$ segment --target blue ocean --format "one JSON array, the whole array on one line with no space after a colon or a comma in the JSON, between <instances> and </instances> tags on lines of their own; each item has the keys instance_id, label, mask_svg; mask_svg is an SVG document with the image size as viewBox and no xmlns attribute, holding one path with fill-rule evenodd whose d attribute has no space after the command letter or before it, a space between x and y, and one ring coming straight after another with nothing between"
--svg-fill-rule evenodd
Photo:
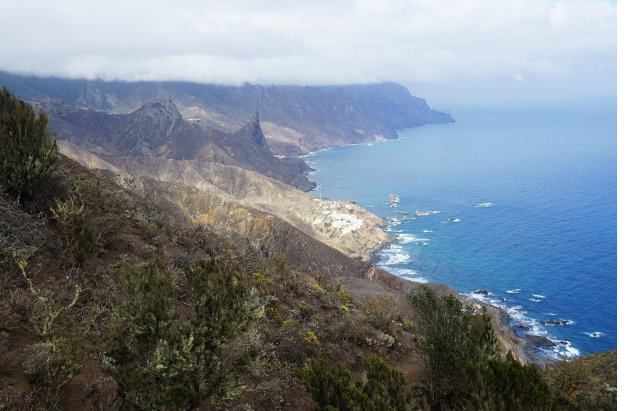
<instances>
[{"instance_id":1,"label":"blue ocean","mask_svg":"<svg viewBox=\"0 0 630 411\"><path fill-rule=\"evenodd\" d=\"M557 346L539 351L542 356L579 355L617 348L617 203L616 102L594 101L582 105L572 104L519 109L461 108L450 111L456 123L399 130L398 140L336 148L316 153L305 158L315 170L309 177L319 185L315 193L337 200L352 200L386 220L389 232L396 237L396 242L378 254L377 265L396 275L416 281L445 283L462 294L503 308L509 313L511 324L518 333L540 335L552 340Z\"/></svg>"}]
</instances>

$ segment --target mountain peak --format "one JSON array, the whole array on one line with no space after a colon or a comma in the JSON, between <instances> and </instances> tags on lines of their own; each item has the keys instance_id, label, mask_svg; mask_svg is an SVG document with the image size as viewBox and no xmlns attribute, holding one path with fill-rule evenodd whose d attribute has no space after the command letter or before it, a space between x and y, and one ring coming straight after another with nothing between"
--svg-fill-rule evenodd
<instances>
[{"instance_id":1,"label":"mountain peak","mask_svg":"<svg viewBox=\"0 0 630 411\"><path fill-rule=\"evenodd\" d=\"M181 115L179 111L173 101L169 98L161 98L154 101L145 104L136 112L151 117L155 117L164 118L175 121L181 119Z\"/></svg>"},{"instance_id":2,"label":"mountain peak","mask_svg":"<svg viewBox=\"0 0 630 411\"><path fill-rule=\"evenodd\" d=\"M125 125L113 139L114 146L121 152L133 155L156 155L155 150L167 143L182 120L181 114L172 100L165 98L162 98L145 104L126 118Z\"/></svg>"},{"instance_id":3,"label":"mountain peak","mask_svg":"<svg viewBox=\"0 0 630 411\"><path fill-rule=\"evenodd\" d=\"M243 137L251 139L255 144L260 145L266 145L266 140L264 135L261 129L258 111L256 110L251 120L237 132L237 135Z\"/></svg>"}]
</instances>

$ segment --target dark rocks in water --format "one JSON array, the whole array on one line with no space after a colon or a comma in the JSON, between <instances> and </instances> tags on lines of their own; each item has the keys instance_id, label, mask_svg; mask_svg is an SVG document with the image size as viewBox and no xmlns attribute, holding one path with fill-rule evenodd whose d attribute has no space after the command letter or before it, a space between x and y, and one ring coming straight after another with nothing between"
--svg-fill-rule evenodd
<instances>
[{"instance_id":1,"label":"dark rocks in water","mask_svg":"<svg viewBox=\"0 0 630 411\"><path fill-rule=\"evenodd\" d=\"M547 338L539 336L533 335L527 335L527 340L533 344L534 345L540 347L552 347L556 346L556 344Z\"/></svg>"},{"instance_id":2,"label":"dark rocks in water","mask_svg":"<svg viewBox=\"0 0 630 411\"><path fill-rule=\"evenodd\" d=\"M560 343L564 345L568 345L570 343L567 341L560 341Z\"/></svg>"},{"instance_id":3,"label":"dark rocks in water","mask_svg":"<svg viewBox=\"0 0 630 411\"><path fill-rule=\"evenodd\" d=\"M531 330L530 329L530 328L523 325L519 325L521 324L517 325L514 327L525 331Z\"/></svg>"},{"instance_id":4,"label":"dark rocks in water","mask_svg":"<svg viewBox=\"0 0 630 411\"><path fill-rule=\"evenodd\" d=\"M542 322L542 324L551 325L567 325L571 322L568 320L560 320L562 321L556 320L548 320L544 322Z\"/></svg>"},{"instance_id":5,"label":"dark rocks in water","mask_svg":"<svg viewBox=\"0 0 630 411\"><path fill-rule=\"evenodd\" d=\"M501 300L503 302L507 301L506 300L506 298L502 297Z\"/></svg>"},{"instance_id":6,"label":"dark rocks in water","mask_svg":"<svg viewBox=\"0 0 630 411\"><path fill-rule=\"evenodd\" d=\"M486 290L477 290L473 292L473 294L486 295L487 295L490 293Z\"/></svg>"}]
</instances>

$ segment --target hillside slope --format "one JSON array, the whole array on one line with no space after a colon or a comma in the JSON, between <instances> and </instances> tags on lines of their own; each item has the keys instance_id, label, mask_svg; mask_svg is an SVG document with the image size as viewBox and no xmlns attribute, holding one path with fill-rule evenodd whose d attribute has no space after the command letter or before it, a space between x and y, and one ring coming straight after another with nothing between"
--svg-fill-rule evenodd
<instances>
[{"instance_id":1,"label":"hillside slope","mask_svg":"<svg viewBox=\"0 0 630 411\"><path fill-rule=\"evenodd\" d=\"M404 311L405 299L399 290L411 290L418 286L353 259L304 235L283 221L255 210L244 210L255 214L255 218L246 220L255 243L233 232L207 224L191 224L185 211L173 202L189 189L145 180L143 194L158 199L158 205L82 167L74 161L61 157L62 177L55 199L50 199L38 215L28 214L0 192L0 259L3 269L0 292L0 360L0 408L12 410L42 406L65 409L83 409L91 407L119 408L123 403L119 383L120 366L107 363L115 336L110 329L125 298L124 267L157 260L169 267L175 277L196 261L212 259L234 270L241 270L267 298L258 302L266 307L265 314L251 332L260 357L256 372L242 376L246 388L228 400L231 405L248 404L258 409L272 406L287 409L312 408L312 403L294 374L308 357L321 355L349 363L358 376L360 359L371 353L377 353L393 363L403 363L410 374L418 374L422 367L409 332L397 326L397 350L391 351L393 340L366 318L361 307L378 296L391 302L388 309ZM77 214L91 235L87 237L75 237L56 215L63 210ZM57 311L51 320L56 338L39 328L40 320ZM222 409L227 404L207 402L202 408ZM82 249L87 258L81 262L75 258L75 247ZM41 352L50 344L55 344L62 352ZM47 359L59 362L61 368L52 370ZM310 334L317 337L316 344L303 339ZM234 216L234 224L240 224L238 211ZM279 255L285 252L289 262ZM76 288L78 297L72 300Z\"/></svg>"},{"instance_id":2,"label":"hillside slope","mask_svg":"<svg viewBox=\"0 0 630 411\"><path fill-rule=\"evenodd\" d=\"M271 214L295 227L300 231L350 256L368 261L373 258L373 253L393 239L381 229L383 223L381 219L354 204L316 198L298 189L239 167L207 162L140 157L112 157L108 163L98 157L66 142L61 142L61 151L89 168L108 169L111 175L142 176L171 184L173 190L181 184L182 193L170 196L187 214L193 222L208 222L246 236L245 232L236 230L240 225L231 225L233 207L252 209ZM184 187L196 187L197 192L185 191ZM141 190L146 186L140 183L133 186Z\"/></svg>"}]
</instances>

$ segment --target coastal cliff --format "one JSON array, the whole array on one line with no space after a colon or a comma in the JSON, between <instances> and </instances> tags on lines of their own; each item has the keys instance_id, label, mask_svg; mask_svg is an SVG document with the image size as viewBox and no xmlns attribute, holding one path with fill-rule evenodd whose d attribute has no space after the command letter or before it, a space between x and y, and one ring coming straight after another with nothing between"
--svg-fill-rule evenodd
<instances>
[{"instance_id":1,"label":"coastal cliff","mask_svg":"<svg viewBox=\"0 0 630 411\"><path fill-rule=\"evenodd\" d=\"M0 84L10 84L13 91L18 93L25 99L47 107L69 107L112 114L130 114L147 104L166 99L173 102L185 122L206 127L229 134L236 133L249 122L254 111L259 114L262 130L271 149L276 155L295 156L330 147L396 138L396 129L453 122L453 118L448 114L431 109L423 98L412 96L405 87L392 83L360 85L309 86L256 85L247 83L241 86L228 86L180 82L109 82L98 80L77 80L23 76L0 72ZM48 108L54 123L57 114Z\"/></svg>"}]
</instances>

